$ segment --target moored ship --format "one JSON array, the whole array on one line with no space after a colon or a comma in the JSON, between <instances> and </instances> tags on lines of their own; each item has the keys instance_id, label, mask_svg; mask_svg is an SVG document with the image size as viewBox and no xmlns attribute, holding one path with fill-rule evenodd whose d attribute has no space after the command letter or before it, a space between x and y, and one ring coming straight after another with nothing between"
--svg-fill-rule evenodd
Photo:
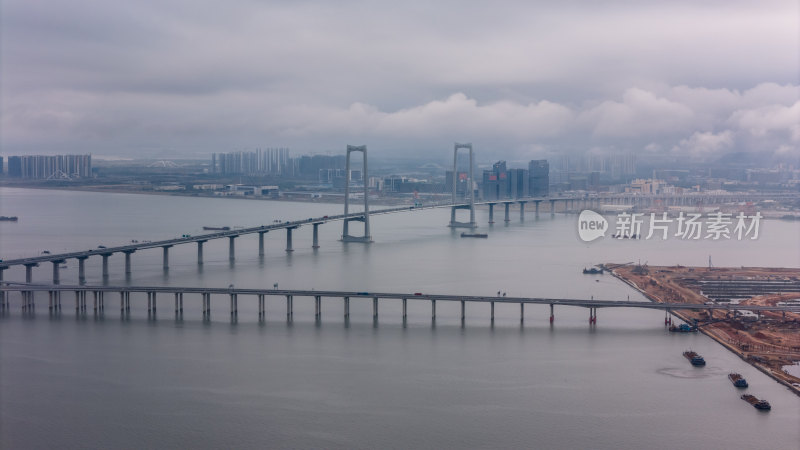
<instances>
[{"instance_id":1,"label":"moored ship","mask_svg":"<svg viewBox=\"0 0 800 450\"><path fill-rule=\"evenodd\" d=\"M745 378L743 378L740 374L736 373L730 373L728 376L729 380L732 382L735 387L740 388L744 388L748 387L748 384Z\"/></svg>"},{"instance_id":2,"label":"moored ship","mask_svg":"<svg viewBox=\"0 0 800 450\"><path fill-rule=\"evenodd\" d=\"M746 401L752 405L757 409L762 410L771 410L771 406L768 401L759 399L753 395L745 394L740 397L740 398Z\"/></svg>"},{"instance_id":3,"label":"moored ship","mask_svg":"<svg viewBox=\"0 0 800 450\"><path fill-rule=\"evenodd\" d=\"M706 363L703 357L693 351L691 350L683 352L683 356L689 360L692 365L697 366L705 366Z\"/></svg>"},{"instance_id":4,"label":"moored ship","mask_svg":"<svg viewBox=\"0 0 800 450\"><path fill-rule=\"evenodd\" d=\"M677 332L681 333L696 332L698 331L697 328L684 323L677 326L673 325L670 326L668 330L671 332Z\"/></svg>"},{"instance_id":5,"label":"moored ship","mask_svg":"<svg viewBox=\"0 0 800 450\"><path fill-rule=\"evenodd\" d=\"M14 222L18 221L18 217L16 216L0 216L0 221L14 221Z\"/></svg>"},{"instance_id":6,"label":"moored ship","mask_svg":"<svg viewBox=\"0 0 800 450\"><path fill-rule=\"evenodd\" d=\"M482 238L488 238L488 234L482 233L470 233L462 232L461 235L462 239L463 237Z\"/></svg>"}]
</instances>

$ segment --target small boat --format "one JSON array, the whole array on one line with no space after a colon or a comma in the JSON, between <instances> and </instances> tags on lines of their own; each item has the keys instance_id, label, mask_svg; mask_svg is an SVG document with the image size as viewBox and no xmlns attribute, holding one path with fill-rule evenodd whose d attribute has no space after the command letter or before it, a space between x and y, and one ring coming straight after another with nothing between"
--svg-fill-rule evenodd
<instances>
[{"instance_id":1,"label":"small boat","mask_svg":"<svg viewBox=\"0 0 800 450\"><path fill-rule=\"evenodd\" d=\"M229 231L230 229L231 228L227 226L219 227L207 226L203 226L203 230L207 230L224 231Z\"/></svg>"},{"instance_id":2,"label":"small boat","mask_svg":"<svg viewBox=\"0 0 800 450\"><path fill-rule=\"evenodd\" d=\"M730 373L728 376L729 380L732 382L735 387L740 388L744 388L748 387L748 384L745 378L744 378L738 373Z\"/></svg>"},{"instance_id":3,"label":"small boat","mask_svg":"<svg viewBox=\"0 0 800 450\"><path fill-rule=\"evenodd\" d=\"M16 216L0 216L0 221L14 221L14 222L18 221L18 217Z\"/></svg>"},{"instance_id":4,"label":"small boat","mask_svg":"<svg viewBox=\"0 0 800 450\"><path fill-rule=\"evenodd\" d=\"M683 356L689 360L692 365L697 366L705 366L706 363L703 357L693 351L691 350L683 352Z\"/></svg>"},{"instance_id":5,"label":"small boat","mask_svg":"<svg viewBox=\"0 0 800 450\"><path fill-rule=\"evenodd\" d=\"M668 330L671 332L687 333L688 332L698 332L697 328L684 323L677 326L674 325L670 326Z\"/></svg>"},{"instance_id":6,"label":"small boat","mask_svg":"<svg viewBox=\"0 0 800 450\"><path fill-rule=\"evenodd\" d=\"M488 234L482 233L470 233L462 232L461 235L462 238L466 237L477 238L488 238Z\"/></svg>"},{"instance_id":7,"label":"small boat","mask_svg":"<svg viewBox=\"0 0 800 450\"><path fill-rule=\"evenodd\" d=\"M597 268L593 267L588 269L584 268L583 270L583 274L603 274L604 272L605 271L601 268Z\"/></svg>"},{"instance_id":8,"label":"small boat","mask_svg":"<svg viewBox=\"0 0 800 450\"><path fill-rule=\"evenodd\" d=\"M771 410L771 406L767 400L761 400L754 396L747 394L743 394L740 398L746 401L752 405L757 409L762 410Z\"/></svg>"}]
</instances>

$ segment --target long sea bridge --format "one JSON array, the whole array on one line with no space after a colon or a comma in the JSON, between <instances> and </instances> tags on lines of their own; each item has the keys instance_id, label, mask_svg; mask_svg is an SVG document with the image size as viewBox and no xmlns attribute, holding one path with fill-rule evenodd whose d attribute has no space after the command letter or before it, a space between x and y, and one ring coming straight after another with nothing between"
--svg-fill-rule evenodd
<instances>
[{"instance_id":1,"label":"long sea bridge","mask_svg":"<svg viewBox=\"0 0 800 450\"><path fill-rule=\"evenodd\" d=\"M607 194L601 195L533 197L482 201L475 201L474 194L459 199L457 189L457 181L454 175L451 200L443 203L393 207L370 210L368 193L363 196L363 211L350 212L350 179L346 176L344 214L309 218L208 233L156 241L141 241L119 246L98 248L57 254L45 254L15 259L0 260L0 282L5 270L15 266L25 266L25 281L31 284L33 268L45 263L52 263L52 284L57 285L61 283L60 268L68 259L78 260L78 283L85 283L85 261L91 257L100 257L102 261L102 275L104 280L109 279L109 258L116 254L123 254L125 275L132 273L132 255L138 251L161 248L163 269L169 269L169 250L176 245L195 244L197 249L197 264L202 266L204 244L210 240L229 239L228 252L229 260L235 261L235 239L245 235L258 234L258 257L264 257L264 240L267 233L285 230L286 252L294 251L292 238L294 230L304 226L313 226L312 249L320 248L318 229L321 225L338 221L343 222L341 241L347 242L371 243L372 239L369 220L371 216L388 214L407 213L440 208L450 208L451 215L448 227L473 229L478 226L475 220L475 205L487 205L489 210L489 224L494 223L494 206L504 205L504 222L510 222L510 207L518 204L520 221L525 219L525 205L534 204L534 214L538 217L541 204L549 205L548 211L552 214L559 210L566 212L587 209L600 209L603 205L652 206L715 204L782 199L799 199L800 195L791 193L771 194L744 193L664 195ZM456 143L454 148L453 173L457 172L457 157L460 150L467 150L469 154L468 186L473 184L473 145ZM367 180L367 146L347 146L346 170L349 174L351 153L363 153L362 177ZM363 235L351 235L350 222L363 222ZM470 217L465 221L456 220L458 210L467 210Z\"/></svg>"},{"instance_id":2,"label":"long sea bridge","mask_svg":"<svg viewBox=\"0 0 800 450\"><path fill-rule=\"evenodd\" d=\"M409 300L417 302L425 301L430 303L432 320L436 319L436 302L459 302L461 307L460 319L465 321L467 303L490 303L490 320L495 319L495 304L520 305L520 321L524 318L524 305L549 305L551 323L555 320L554 306L587 308L589 312L589 323L596 323L598 308L633 308L663 310L667 316L673 310L707 311L710 318L715 310L735 315L740 311L751 311L759 315L763 312L792 313L800 313L800 304L777 306L751 305L667 303L641 301L524 297L457 295L452 294L380 292L325 290L269 289L237 288L232 286L227 288L156 286L123 286L49 285L7 282L0 282L0 307L7 312L11 307L8 292L20 292L20 306L23 313L35 310L33 294L37 292L46 292L48 296L48 307L51 312L62 310L62 298L73 294L75 310L79 314L88 311L87 298L92 297L92 310L97 314L105 311L106 296L118 298L121 314L129 314L131 309L131 293L147 294L147 313L155 315L159 296L173 296L175 318L183 318L184 295L190 295L192 299L201 301L203 319L210 319L212 296L229 301L231 317L237 317L239 296L248 296L257 300L259 321L266 317L266 303L268 296L285 299L287 321L293 320L295 297L314 299L315 318L321 321L323 301L343 300L345 319L350 317L350 300L372 300L373 318L377 321L380 302L402 301L402 319L407 319L407 304Z\"/></svg>"}]
</instances>

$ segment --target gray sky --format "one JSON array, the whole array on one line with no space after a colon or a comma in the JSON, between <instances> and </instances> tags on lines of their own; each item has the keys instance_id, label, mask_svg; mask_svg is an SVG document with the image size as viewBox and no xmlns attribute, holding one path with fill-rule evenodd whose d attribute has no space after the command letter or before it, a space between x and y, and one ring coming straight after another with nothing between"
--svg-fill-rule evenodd
<instances>
[{"instance_id":1,"label":"gray sky","mask_svg":"<svg viewBox=\"0 0 800 450\"><path fill-rule=\"evenodd\" d=\"M342 151L347 144L368 144L370 151L412 155L448 154L454 141L472 142L481 153L521 159L545 152L646 152L698 159L714 158L734 152L750 152L769 157L800 155L800 104L799 97L800 13L797 1L686 1L438 2L198 0L1 0L0 93L2 154L87 152L120 156L199 156L221 151L287 146L296 153Z\"/></svg>"}]
</instances>

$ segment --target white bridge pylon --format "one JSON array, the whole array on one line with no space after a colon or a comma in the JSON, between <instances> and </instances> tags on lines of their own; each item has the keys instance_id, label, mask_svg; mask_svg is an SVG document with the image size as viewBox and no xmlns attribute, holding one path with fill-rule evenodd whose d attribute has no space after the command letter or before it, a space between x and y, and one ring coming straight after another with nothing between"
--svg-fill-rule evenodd
<instances>
[{"instance_id":1,"label":"white bridge pylon","mask_svg":"<svg viewBox=\"0 0 800 450\"><path fill-rule=\"evenodd\" d=\"M358 146L354 146L348 145L346 154L345 193L344 214L342 238L342 242L351 242L372 243L369 224L368 179L367 149L366 145ZM351 172L351 165L350 161L352 152L361 152L363 155L363 162L362 179L364 183L364 213L353 218L348 217L349 211ZM360 221L364 223L364 236L353 236L349 234L349 221Z\"/></svg>"},{"instance_id":2,"label":"white bridge pylon","mask_svg":"<svg viewBox=\"0 0 800 450\"><path fill-rule=\"evenodd\" d=\"M451 211L451 218L449 226L455 228L468 228L473 229L477 227L475 220L474 195L473 182L473 167L474 161L472 143L467 143L464 144L454 143L453 176L453 185L452 204L457 205L457 192L458 180L457 161L459 149L469 149L469 168L467 176L467 186L465 190L465 194L469 199L469 205L452 206ZM469 209L470 213L470 217L469 222L458 222L456 219L456 211L459 209Z\"/></svg>"}]
</instances>

